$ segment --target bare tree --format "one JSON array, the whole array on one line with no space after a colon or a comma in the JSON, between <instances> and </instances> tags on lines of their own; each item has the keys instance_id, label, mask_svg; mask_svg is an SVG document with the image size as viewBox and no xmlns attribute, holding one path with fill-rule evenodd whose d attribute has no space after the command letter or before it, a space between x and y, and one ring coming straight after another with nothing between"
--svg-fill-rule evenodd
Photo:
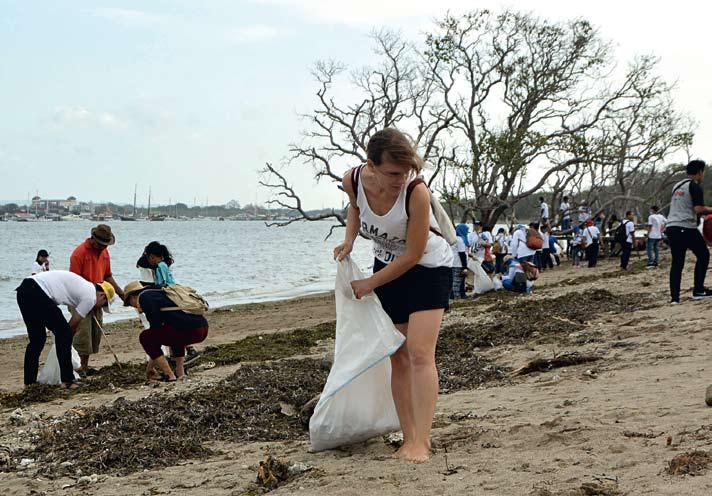
<instances>
[{"instance_id":1,"label":"bare tree","mask_svg":"<svg viewBox=\"0 0 712 496\"><path fill-rule=\"evenodd\" d=\"M425 161L432 160L437 167L442 167L446 151L439 137L447 130L451 119L444 108L436 103L437 86L421 65L414 47L395 33L388 31L376 31L372 35L379 64L373 68L363 68L350 72L341 64L331 61L317 63L312 73L319 86L317 93L317 107L310 113L302 116L306 124L301 141L290 146L289 164L311 168L317 182L324 178L339 183L345 170L366 161L366 148L369 137L377 131L387 127L398 127L409 132ZM286 225L297 220L312 220L332 218L340 225L345 225L345 213L336 211L315 217L307 215L296 192L290 187L285 176L268 163L263 172L274 179L264 179L260 184L275 190L276 197L271 203L297 211L299 215L290 221L278 222L273 225ZM337 81L344 85L344 79L361 97L352 103L344 103L335 95Z\"/></svg>"},{"instance_id":2,"label":"bare tree","mask_svg":"<svg viewBox=\"0 0 712 496\"><path fill-rule=\"evenodd\" d=\"M492 227L502 215L538 192L548 190L552 195L552 207L569 191L587 195L590 204L601 203L597 195L603 186L619 184L617 196L632 196L646 176L657 178L669 155L689 143L692 136L684 117L673 110L669 86L654 74L656 60L648 57L636 59L619 79L613 77L615 66L610 46L585 19L556 23L509 11L497 14L482 9L459 17L449 15L437 22L421 50L389 31L373 32L377 66L350 71L342 64L332 61L317 63L312 72L318 85L316 108L303 116L305 127L300 141L290 146L289 166L311 169L316 180L341 181L344 170L364 162L368 137L384 127L396 127L410 133L421 155L432 168L430 186L439 193L454 219L478 217ZM274 204L298 211L298 219L332 218L340 225L345 224L345 212L336 211L313 217L302 208L301 200L281 172L268 163L262 184L275 190ZM346 85L356 96L344 97L340 89Z\"/></svg>"}]
</instances>

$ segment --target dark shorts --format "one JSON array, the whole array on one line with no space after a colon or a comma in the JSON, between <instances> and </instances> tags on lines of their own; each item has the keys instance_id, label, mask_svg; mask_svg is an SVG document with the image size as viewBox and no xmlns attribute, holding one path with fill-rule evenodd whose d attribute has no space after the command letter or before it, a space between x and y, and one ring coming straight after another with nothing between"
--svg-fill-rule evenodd
<instances>
[{"instance_id":1,"label":"dark shorts","mask_svg":"<svg viewBox=\"0 0 712 496\"><path fill-rule=\"evenodd\" d=\"M384 309L395 325L408 323L410 314L421 311L437 309L449 309L449 296L452 286L452 267L444 267L428 268L417 265L400 277L374 290L379 298ZM374 273L386 267L384 263L376 259L374 263Z\"/></svg>"}]
</instances>

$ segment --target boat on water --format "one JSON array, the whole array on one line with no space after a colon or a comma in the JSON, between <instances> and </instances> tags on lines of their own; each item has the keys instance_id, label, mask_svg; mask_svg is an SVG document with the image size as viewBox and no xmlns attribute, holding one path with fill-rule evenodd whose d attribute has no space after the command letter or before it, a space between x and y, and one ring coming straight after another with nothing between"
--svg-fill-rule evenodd
<instances>
[{"instance_id":1,"label":"boat on water","mask_svg":"<svg viewBox=\"0 0 712 496\"><path fill-rule=\"evenodd\" d=\"M80 221L86 220L85 219L78 215L64 215L59 218L60 221L67 221L71 222Z\"/></svg>"},{"instance_id":2,"label":"boat on water","mask_svg":"<svg viewBox=\"0 0 712 496\"><path fill-rule=\"evenodd\" d=\"M148 219L151 221L164 221L166 220L166 216L161 214L157 214L152 216Z\"/></svg>"}]
</instances>

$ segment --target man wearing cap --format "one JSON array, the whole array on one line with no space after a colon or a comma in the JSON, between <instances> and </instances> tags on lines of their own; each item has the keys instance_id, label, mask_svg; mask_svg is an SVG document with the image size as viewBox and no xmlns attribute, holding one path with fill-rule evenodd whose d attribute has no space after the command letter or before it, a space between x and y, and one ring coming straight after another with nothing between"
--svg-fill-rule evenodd
<instances>
[{"instance_id":1,"label":"man wearing cap","mask_svg":"<svg viewBox=\"0 0 712 496\"><path fill-rule=\"evenodd\" d=\"M27 329L29 340L24 357L24 385L30 385L37 382L39 359L46 341L45 329L49 329L55 336L56 350L62 384L68 388L73 388L74 376L71 359L72 336L79 326L82 319L104 306L116 294L113 286L107 282L98 285L90 283L74 273L60 270L41 272L25 279L17 289L17 302ZM68 323L57 305L70 305L75 309Z\"/></svg>"},{"instance_id":2,"label":"man wearing cap","mask_svg":"<svg viewBox=\"0 0 712 496\"><path fill-rule=\"evenodd\" d=\"M112 274L109 254L107 247L115 243L115 238L109 225L99 224L91 230L91 237L87 239L74 250L70 258L70 271L82 277L89 282L96 284L100 284L105 281L113 287L117 295L123 300L123 291L115 281ZM90 373L88 365L90 355L98 353L101 340L101 325L103 321L103 313L101 309L97 309L82 318L74 338L74 346L80 356L81 362L80 373ZM76 311L70 307L73 317Z\"/></svg>"}]
</instances>

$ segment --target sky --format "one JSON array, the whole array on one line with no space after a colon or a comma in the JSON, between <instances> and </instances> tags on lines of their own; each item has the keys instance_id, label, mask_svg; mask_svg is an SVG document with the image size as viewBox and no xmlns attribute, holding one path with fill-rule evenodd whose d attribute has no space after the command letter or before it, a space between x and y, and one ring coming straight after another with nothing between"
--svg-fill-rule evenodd
<instances>
[{"instance_id":1,"label":"sky","mask_svg":"<svg viewBox=\"0 0 712 496\"><path fill-rule=\"evenodd\" d=\"M578 2L554 0L523 1L405 0L143 0L139 1L35 0L0 1L0 200L21 200L37 194L45 198L63 198L73 195L82 200L103 200L130 203L137 184L140 204L146 203L149 185L152 190L152 203L221 204L233 199L243 203L265 203L271 192L258 186L259 172L266 162L282 164L291 142L298 141L304 125L299 116L313 109L317 87L309 73L316 60L335 59L354 67L373 63L368 34L376 27L392 28L415 40L432 25L432 19L474 8L513 8L558 21L582 16L598 27L603 37L613 42L617 60L623 65L636 54L655 54L661 58L661 76L678 84L674 95L680 109L689 113L698 125L693 155L712 160L712 92L712 52L709 48L707 23L712 9L701 2L683 0L665 4L637 1ZM309 208L340 206L342 195L331 182L315 186L310 170L291 168L284 172Z\"/></svg>"}]
</instances>

